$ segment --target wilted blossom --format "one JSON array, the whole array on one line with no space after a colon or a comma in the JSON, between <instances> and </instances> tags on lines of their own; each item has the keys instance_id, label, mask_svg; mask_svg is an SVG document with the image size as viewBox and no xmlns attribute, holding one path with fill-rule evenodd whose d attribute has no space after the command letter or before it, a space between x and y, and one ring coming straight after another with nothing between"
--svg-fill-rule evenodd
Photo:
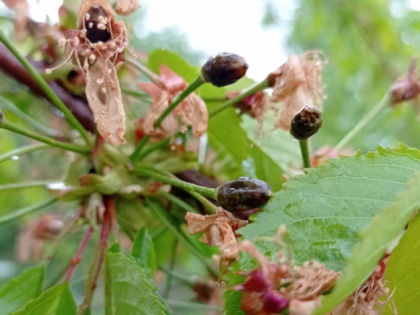
<instances>
[{"instance_id":1,"label":"wilted blossom","mask_svg":"<svg viewBox=\"0 0 420 315\"><path fill-rule=\"evenodd\" d=\"M237 244L240 251L247 252L257 261L258 267L252 271L241 272L241 274L246 275L245 281L240 285L235 286L231 289L242 292L241 305L241 310L250 315L277 315L287 308L289 315L310 315L314 309L321 305L321 298L324 293L332 289L340 273L328 269L323 265L315 261L309 261L300 266L296 266L292 260L281 251L277 252L277 262L270 261L270 258L259 252L255 245L249 241L244 241ZM276 241L280 246L280 236L285 233L285 229L281 227Z\"/></svg>"},{"instance_id":2,"label":"wilted blossom","mask_svg":"<svg viewBox=\"0 0 420 315\"><path fill-rule=\"evenodd\" d=\"M404 101L413 100L417 99L420 93L420 83L417 77L416 64L414 58L410 63L409 68L407 73L404 77L397 79L391 87L390 91L391 95L392 104L395 105Z\"/></svg>"},{"instance_id":3,"label":"wilted blossom","mask_svg":"<svg viewBox=\"0 0 420 315\"><path fill-rule=\"evenodd\" d=\"M320 165L325 164L327 163L328 159L333 158L338 158L343 155L346 156L352 155L354 153L350 150L347 150L347 149L336 152L333 147L323 147L318 150L312 154L310 158L310 162L312 167L316 167Z\"/></svg>"},{"instance_id":4,"label":"wilted blossom","mask_svg":"<svg viewBox=\"0 0 420 315\"><path fill-rule=\"evenodd\" d=\"M125 143L125 115L119 83L116 72L124 62L124 50L128 46L128 42L125 25L122 21L116 22L114 12L110 4L105 0L84 0L79 11L77 25L77 30L66 30L66 39L60 40L59 44L66 47L67 61L74 60L79 66L86 78L86 93L89 105L93 111L99 132L106 141L117 146ZM51 73L52 69L47 69L46 73Z\"/></svg>"},{"instance_id":5,"label":"wilted blossom","mask_svg":"<svg viewBox=\"0 0 420 315\"><path fill-rule=\"evenodd\" d=\"M266 106L270 103L268 95L263 91L257 91L257 92L245 98L236 104L235 103L235 107L240 109L240 114L247 114L252 117L257 119L258 125L262 126L263 121L263 117L265 109L271 106ZM227 98L232 99L236 97L242 93L239 91L232 91L227 93Z\"/></svg>"},{"instance_id":6,"label":"wilted blossom","mask_svg":"<svg viewBox=\"0 0 420 315\"><path fill-rule=\"evenodd\" d=\"M313 106L321 111L321 104L324 98L323 87L321 83L321 72L325 62L319 52L313 51L304 53L301 57L293 55L289 56L287 62L268 76L269 86L273 87L273 92L270 99L271 103L282 103L284 108L277 108L277 106L272 106L277 111L281 109L281 113L276 123L275 128L281 128L288 131L293 117L305 106Z\"/></svg>"},{"instance_id":7,"label":"wilted blossom","mask_svg":"<svg viewBox=\"0 0 420 315\"><path fill-rule=\"evenodd\" d=\"M131 14L137 10L140 6L138 2L138 0L116 0L116 10L117 14L125 16Z\"/></svg>"},{"instance_id":8,"label":"wilted blossom","mask_svg":"<svg viewBox=\"0 0 420 315\"><path fill-rule=\"evenodd\" d=\"M398 314L396 309L391 301L390 302L392 294L388 288L386 288L384 282L386 266L390 256L388 252L379 262L371 276L350 296L333 312L328 315L358 315L362 314L367 315L382 315L387 304L389 305L393 314Z\"/></svg>"},{"instance_id":9,"label":"wilted blossom","mask_svg":"<svg viewBox=\"0 0 420 315\"><path fill-rule=\"evenodd\" d=\"M227 261L238 258L238 251L235 233L236 230L248 224L248 221L241 220L236 218L229 212L219 208L216 214L210 215L201 215L188 212L185 217L188 225L188 230L191 235L203 233L203 236L198 240L211 246L219 246L222 254L222 260Z\"/></svg>"},{"instance_id":10,"label":"wilted blossom","mask_svg":"<svg viewBox=\"0 0 420 315\"><path fill-rule=\"evenodd\" d=\"M27 227L23 229L18 238L17 253L18 259L26 263L32 256L35 261L41 260L46 240L47 241L52 241L59 235L64 225L63 221L61 220L60 216L53 214L48 214L30 223Z\"/></svg>"},{"instance_id":11,"label":"wilted blossom","mask_svg":"<svg viewBox=\"0 0 420 315\"><path fill-rule=\"evenodd\" d=\"M146 134L158 138L164 138L172 136L179 132L185 133L190 125L191 126L194 137L199 137L206 132L208 123L208 113L207 108L203 100L194 93L192 93L183 101L167 116L156 130L153 125L177 95L186 89L188 85L185 80L166 66L162 64L159 68L160 72L160 76L152 83L145 82L139 84L140 88L146 92L152 99L151 109L144 119L143 129Z\"/></svg>"}]
</instances>

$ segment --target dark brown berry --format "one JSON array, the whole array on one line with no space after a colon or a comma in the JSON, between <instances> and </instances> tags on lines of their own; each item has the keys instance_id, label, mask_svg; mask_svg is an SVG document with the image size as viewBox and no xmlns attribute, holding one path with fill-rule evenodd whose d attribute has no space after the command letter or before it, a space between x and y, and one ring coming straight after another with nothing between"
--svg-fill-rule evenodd
<instances>
[{"instance_id":1,"label":"dark brown berry","mask_svg":"<svg viewBox=\"0 0 420 315\"><path fill-rule=\"evenodd\" d=\"M202 76L205 81L217 87L221 87L229 85L234 83L246 75L248 65L243 57L231 53L223 52L211 57L204 65L202 68Z\"/></svg>"},{"instance_id":2,"label":"dark brown berry","mask_svg":"<svg viewBox=\"0 0 420 315\"><path fill-rule=\"evenodd\" d=\"M221 185L218 189L218 200L219 206L226 210L231 212L240 211L244 211L261 207L263 205L269 200L272 195L271 187L263 181L246 177L241 177L236 180Z\"/></svg>"},{"instance_id":3,"label":"dark brown berry","mask_svg":"<svg viewBox=\"0 0 420 315\"><path fill-rule=\"evenodd\" d=\"M321 111L314 107L310 106L305 106L296 114L292 121L290 131L293 137L299 140L305 140L313 135L321 128L322 124L322 116Z\"/></svg>"}]
</instances>

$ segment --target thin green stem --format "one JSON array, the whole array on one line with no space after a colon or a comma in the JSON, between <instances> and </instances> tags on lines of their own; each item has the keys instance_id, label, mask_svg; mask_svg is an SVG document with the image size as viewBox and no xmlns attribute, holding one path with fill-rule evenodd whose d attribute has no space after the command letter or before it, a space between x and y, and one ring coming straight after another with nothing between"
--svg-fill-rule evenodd
<instances>
[{"instance_id":1,"label":"thin green stem","mask_svg":"<svg viewBox=\"0 0 420 315\"><path fill-rule=\"evenodd\" d=\"M46 144L39 144L37 145L33 145L20 148L16 149L17 150L10 151L2 155L0 155L0 163L8 160L16 156L20 156L24 154L32 152L43 149L50 148L55 148L51 146Z\"/></svg>"},{"instance_id":2,"label":"thin green stem","mask_svg":"<svg viewBox=\"0 0 420 315\"><path fill-rule=\"evenodd\" d=\"M46 135L51 137L55 137L62 136L62 134L53 129L49 128L35 120L21 110L13 104L4 98L0 96L0 109L5 109L11 112L17 116L21 119L27 124L32 127L36 130L41 132Z\"/></svg>"},{"instance_id":3,"label":"thin green stem","mask_svg":"<svg viewBox=\"0 0 420 315\"><path fill-rule=\"evenodd\" d=\"M217 191L214 189L197 185L163 175L157 171L156 171L149 167L143 166L145 165L135 166L135 170L139 175L151 178L151 179L175 186L185 190L195 192L200 194L217 200Z\"/></svg>"},{"instance_id":4,"label":"thin green stem","mask_svg":"<svg viewBox=\"0 0 420 315\"><path fill-rule=\"evenodd\" d=\"M21 128L20 127L9 122L3 121L0 125L0 129L4 129L20 134L39 141L62 149L79 153L84 154L88 154L92 151L90 148L65 142L57 141L51 138L37 134L29 130Z\"/></svg>"},{"instance_id":5,"label":"thin green stem","mask_svg":"<svg viewBox=\"0 0 420 315\"><path fill-rule=\"evenodd\" d=\"M126 60L127 62L133 66L138 70L147 76L150 80L154 81L158 79L159 78L157 74L156 74L147 67L144 65L139 61L138 60L128 56L127 55Z\"/></svg>"},{"instance_id":6,"label":"thin green stem","mask_svg":"<svg viewBox=\"0 0 420 315\"><path fill-rule=\"evenodd\" d=\"M144 148L147 144L151 136L147 135L145 136L144 136L137 146L135 150L130 157L130 160L134 162L135 161L139 160L141 156L141 153Z\"/></svg>"},{"instance_id":7,"label":"thin green stem","mask_svg":"<svg viewBox=\"0 0 420 315\"><path fill-rule=\"evenodd\" d=\"M167 231L167 227L165 226L161 226L151 233L151 237L153 241L154 241L161 236Z\"/></svg>"},{"instance_id":8,"label":"thin green stem","mask_svg":"<svg viewBox=\"0 0 420 315\"><path fill-rule=\"evenodd\" d=\"M310 161L309 148L308 144L308 140L300 140L299 143L302 157L304 168L310 168L311 166Z\"/></svg>"},{"instance_id":9,"label":"thin green stem","mask_svg":"<svg viewBox=\"0 0 420 315\"><path fill-rule=\"evenodd\" d=\"M389 92L388 92L379 103L378 103L373 107L371 109L347 135L334 147L334 152L338 152L346 146L358 133L372 121L379 116L379 115L384 109L390 105L391 101L391 96Z\"/></svg>"},{"instance_id":10,"label":"thin green stem","mask_svg":"<svg viewBox=\"0 0 420 315\"><path fill-rule=\"evenodd\" d=\"M175 97L172 102L165 110L153 125L156 130L168 115L186 98L197 89L201 86L206 83L203 79L199 76L182 92ZM147 134L140 142L135 150L130 157L131 161L137 161L143 149L151 137Z\"/></svg>"},{"instance_id":11,"label":"thin green stem","mask_svg":"<svg viewBox=\"0 0 420 315\"><path fill-rule=\"evenodd\" d=\"M194 276L189 277L178 273L163 266L158 264L158 269L163 271L167 274L169 274L175 279L186 285L191 287L196 283L195 279L198 277Z\"/></svg>"},{"instance_id":12,"label":"thin green stem","mask_svg":"<svg viewBox=\"0 0 420 315\"><path fill-rule=\"evenodd\" d=\"M209 118L211 118L222 112L228 108L232 106L241 101L247 97L252 95L261 90L267 89L269 87L268 84L268 80L267 78L265 79L259 83L251 87L245 91L241 94L225 103L225 104L213 111L209 113Z\"/></svg>"},{"instance_id":13,"label":"thin green stem","mask_svg":"<svg viewBox=\"0 0 420 315\"><path fill-rule=\"evenodd\" d=\"M145 99L150 99L150 97L145 93L140 92L131 90L129 89L121 88L121 91L123 95L126 95L131 96L136 98Z\"/></svg>"},{"instance_id":14,"label":"thin green stem","mask_svg":"<svg viewBox=\"0 0 420 315\"><path fill-rule=\"evenodd\" d=\"M18 210L14 210L12 213L4 215L0 217L0 224L3 224L17 219L28 214L44 209L44 208L53 204L58 201L58 197L49 197L37 203L24 208L22 208Z\"/></svg>"},{"instance_id":15,"label":"thin green stem","mask_svg":"<svg viewBox=\"0 0 420 315\"><path fill-rule=\"evenodd\" d=\"M174 242L172 249L171 254L169 265L169 270L171 271L174 269L176 260L176 256L177 256L176 252L178 245L179 242L178 239L175 239ZM172 275L171 273L167 273L166 276L165 287L163 295L163 298L167 299L169 296L171 288L172 282Z\"/></svg>"},{"instance_id":16,"label":"thin green stem","mask_svg":"<svg viewBox=\"0 0 420 315\"><path fill-rule=\"evenodd\" d=\"M156 202L149 198L146 198L146 203L151 210L160 218L168 229L171 230L175 237L179 239L206 267L216 278L220 277L220 273L218 269L214 267L214 265L206 258L203 255L193 242L182 233L179 229L174 223L170 221L166 212L159 203Z\"/></svg>"},{"instance_id":17,"label":"thin green stem","mask_svg":"<svg viewBox=\"0 0 420 315\"><path fill-rule=\"evenodd\" d=\"M162 114L154 124L155 129L159 127L160 125L169 114L184 100L192 93L201 86L206 83L203 79L199 76L182 92L176 96L172 102L165 110Z\"/></svg>"},{"instance_id":18,"label":"thin green stem","mask_svg":"<svg viewBox=\"0 0 420 315\"><path fill-rule=\"evenodd\" d=\"M149 148L140 154L139 155L136 161L140 161L145 158L152 153L168 145L170 141L170 137L166 139L161 141L150 146L150 148Z\"/></svg>"},{"instance_id":19,"label":"thin green stem","mask_svg":"<svg viewBox=\"0 0 420 315\"><path fill-rule=\"evenodd\" d=\"M79 131L81 135L85 140L87 144L89 144L89 140L87 132L84 128L71 112L54 92L48 84L37 71L30 63L15 47L10 39L8 39L6 35L0 27L0 40L19 61L43 90L51 101L64 115L68 121L75 129Z\"/></svg>"},{"instance_id":20,"label":"thin green stem","mask_svg":"<svg viewBox=\"0 0 420 315\"><path fill-rule=\"evenodd\" d=\"M51 184L59 182L57 181L48 181L44 180L46 181L31 181L19 183L14 183L10 184L0 185L0 191L10 190L21 189L38 187L42 187L50 185Z\"/></svg>"},{"instance_id":21,"label":"thin green stem","mask_svg":"<svg viewBox=\"0 0 420 315\"><path fill-rule=\"evenodd\" d=\"M164 197L171 202L176 205L177 205L182 208L187 212L198 213L198 211L194 208L184 201L169 193L164 192L160 194L160 195Z\"/></svg>"}]
</instances>

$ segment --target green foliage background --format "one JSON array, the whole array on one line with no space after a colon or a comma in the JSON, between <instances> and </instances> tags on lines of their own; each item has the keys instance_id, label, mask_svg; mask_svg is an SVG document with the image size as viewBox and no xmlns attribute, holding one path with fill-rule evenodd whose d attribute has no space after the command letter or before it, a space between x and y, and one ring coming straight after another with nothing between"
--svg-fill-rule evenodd
<instances>
[{"instance_id":1,"label":"green foliage background","mask_svg":"<svg viewBox=\"0 0 420 315\"><path fill-rule=\"evenodd\" d=\"M385 1L369 0L335 1L302 0L296 3L296 10L291 19L284 20L281 10L274 1L266 0L267 13L261 22L264 27L289 27L286 51L296 54L309 50L320 50L328 61L323 76L327 98L324 104L324 126L311 143L313 151L325 145L333 146L355 125L366 112L380 100L395 79L405 73L410 59L418 54L420 43L420 12L411 9L408 1ZM300 158L293 146L293 142L284 141L276 148L276 137L263 139L264 146L245 151L244 146L254 141L250 132L253 128L252 123L246 118L240 121L232 110L213 123L215 127L210 126L209 140L214 148L220 145L220 157L228 156L229 162L220 172L228 179L243 174L246 170L241 162L244 157L252 156L256 167L257 176L271 183L275 190L280 189L280 183L276 182L287 165ZM388 109L350 144L355 150L360 149L364 152L375 149L378 144L395 147L399 141L410 147L420 147L420 128L415 109L406 103L393 110ZM0 184L19 182L30 179L59 179L64 176L67 166L66 160L53 149L36 153L0 164ZM196 67L202 63L206 56L203 52L194 50L193 43L188 43L185 35L175 29L169 28L159 33L152 33L140 38L134 37L131 41L134 47L151 54L156 48L164 48L175 52L194 66L182 66L182 74L188 81L195 77ZM49 126L56 118L56 113L47 102L34 97L26 89L0 73L0 95L12 102L35 119ZM43 199L49 194L44 189L0 192L0 215ZM16 239L21 227L39 214L0 227L0 259L4 261L14 261ZM0 129L0 154L30 143L27 139ZM183 247L180 252L182 262L181 271L192 270L199 274L204 272L195 259ZM66 240L66 248L58 252L57 271L61 264L69 259L68 252L74 252L81 235L76 235ZM237 126L235 139L229 143L217 142L226 135L217 133L226 120ZM173 237L167 233L155 244L157 261L164 262L169 255L160 249L173 242ZM148 27L141 22L147 11L147 7L125 20L132 25L132 29ZM44 211L65 213L76 208L72 204L66 208L57 205ZM26 264L16 264L15 274L0 279L0 284L25 269ZM10 19L0 19L0 26L11 31L12 25ZM20 49L29 52L32 42L25 42ZM277 64L273 64L273 70L286 61L280 59ZM8 117L18 122L13 114L5 110ZM179 291L179 297L190 298L185 292ZM76 285L76 291L81 295L82 287ZM65 1L77 7L77 1ZM148 66L154 69L153 57ZM211 257L212 251L207 248L207 256Z\"/></svg>"}]
</instances>

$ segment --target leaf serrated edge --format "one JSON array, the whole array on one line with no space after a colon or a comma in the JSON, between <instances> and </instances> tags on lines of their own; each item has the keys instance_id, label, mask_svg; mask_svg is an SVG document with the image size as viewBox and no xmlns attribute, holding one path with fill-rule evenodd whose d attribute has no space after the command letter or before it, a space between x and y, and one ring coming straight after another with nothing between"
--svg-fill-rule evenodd
<instances>
[{"instance_id":1,"label":"leaf serrated edge","mask_svg":"<svg viewBox=\"0 0 420 315\"><path fill-rule=\"evenodd\" d=\"M324 297L322 306L314 311L313 315L321 315L326 314L332 311L337 307L363 283L372 273L376 267L378 262L381 258L387 249L398 236L410 219L413 213L420 208L420 200L417 196L420 189L420 172L417 172L414 177L407 185L405 190L397 195L395 201L391 204L385 207L382 213L374 217L371 224L359 234L364 238L354 248L352 253L348 260L348 265L344 270L342 275L337 282L333 292L329 295ZM411 197L415 194L416 198Z\"/></svg>"},{"instance_id":2,"label":"leaf serrated edge","mask_svg":"<svg viewBox=\"0 0 420 315\"><path fill-rule=\"evenodd\" d=\"M124 263L126 262L130 265L131 265L140 272L140 275L142 279L143 284L146 284L149 288L151 293L147 294L149 298L153 296L156 304L160 306L159 314L162 315L166 315L165 310L166 309L165 305L161 303L157 294L157 288L150 283L147 279L145 271L140 267L134 259L122 254L121 252L115 253L111 252L107 252L106 257L106 269L105 273L107 276L108 272L108 268L113 265L117 266L121 266L118 264L110 264L109 261L109 257L112 256L118 256L118 259ZM105 284L109 281L105 280ZM106 314L112 314L107 312L106 312ZM107 288L106 291L107 293Z\"/></svg>"},{"instance_id":3,"label":"leaf serrated edge","mask_svg":"<svg viewBox=\"0 0 420 315\"><path fill-rule=\"evenodd\" d=\"M310 176L317 176L316 174L325 170L327 170L332 166L338 166L341 161L352 160L357 161L364 158L369 159L374 159L380 156L392 155L403 156L407 156L419 161L420 161L420 150L406 146L405 144L399 143L397 148L385 148L379 145L378 146L378 151L371 151L363 155L359 149L357 154L353 156L341 156L338 158L334 158L328 159L326 164L321 165L315 168L306 169L305 174L297 175L291 180L287 182L283 183L282 187L279 191L275 193L270 201L260 209L263 210L254 214L249 217L249 221L254 223L258 222L258 218L259 214L263 213L267 213L267 211L264 211L270 204L274 199L277 194L284 194L284 190L296 190L294 187L298 181L303 181L307 182L306 178L310 178ZM242 236L241 231L241 230L247 227L245 227L238 230L237 233Z\"/></svg>"}]
</instances>

